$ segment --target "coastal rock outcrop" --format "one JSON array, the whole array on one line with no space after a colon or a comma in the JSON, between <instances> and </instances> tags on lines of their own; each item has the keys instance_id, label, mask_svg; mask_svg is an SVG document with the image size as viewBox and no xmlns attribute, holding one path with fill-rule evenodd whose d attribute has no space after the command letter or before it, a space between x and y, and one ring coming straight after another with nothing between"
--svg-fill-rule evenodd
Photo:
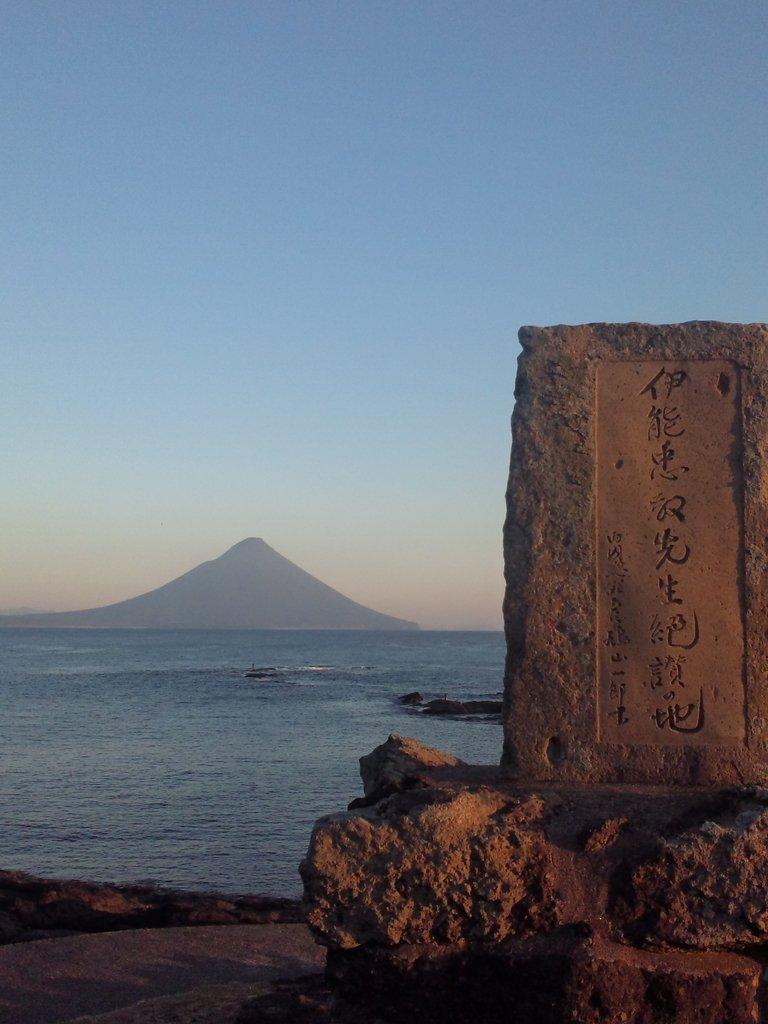
<instances>
[{"instance_id":1,"label":"coastal rock outcrop","mask_svg":"<svg viewBox=\"0 0 768 1024\"><path fill-rule=\"evenodd\" d=\"M463 716L486 715L500 716L502 711L502 700L474 700L464 701L441 698L425 702L423 714L453 717Z\"/></svg>"},{"instance_id":2,"label":"coastal rock outcrop","mask_svg":"<svg viewBox=\"0 0 768 1024\"><path fill-rule=\"evenodd\" d=\"M403 695L399 698L399 702L404 705L411 706L419 706L423 701L423 695L418 691L412 691Z\"/></svg>"},{"instance_id":3,"label":"coastal rock outcrop","mask_svg":"<svg viewBox=\"0 0 768 1024\"><path fill-rule=\"evenodd\" d=\"M423 714L451 717L491 716L500 717L502 713L503 702L499 700L461 700L448 698L447 696L426 701L417 690L403 695L399 699L399 703L407 706L420 707Z\"/></svg>"},{"instance_id":4,"label":"coastal rock outcrop","mask_svg":"<svg viewBox=\"0 0 768 1024\"><path fill-rule=\"evenodd\" d=\"M295 923L303 921L303 910L295 900L265 896L238 896L184 891L146 885L110 885L74 880L45 879L14 871L0 871L0 944L73 933L113 931L125 929L227 924Z\"/></svg>"}]
</instances>

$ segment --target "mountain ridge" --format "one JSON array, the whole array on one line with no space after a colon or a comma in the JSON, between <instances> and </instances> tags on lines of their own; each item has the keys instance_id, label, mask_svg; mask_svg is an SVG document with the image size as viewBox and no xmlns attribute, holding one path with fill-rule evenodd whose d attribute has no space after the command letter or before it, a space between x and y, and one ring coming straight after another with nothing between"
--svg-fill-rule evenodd
<instances>
[{"instance_id":1,"label":"mountain ridge","mask_svg":"<svg viewBox=\"0 0 768 1024\"><path fill-rule=\"evenodd\" d=\"M0 616L0 627L196 629L419 629L418 624L373 610L352 600L305 571L270 547L262 538L250 537L236 543L216 558L203 562L172 580L148 592L106 606L75 611Z\"/></svg>"}]
</instances>

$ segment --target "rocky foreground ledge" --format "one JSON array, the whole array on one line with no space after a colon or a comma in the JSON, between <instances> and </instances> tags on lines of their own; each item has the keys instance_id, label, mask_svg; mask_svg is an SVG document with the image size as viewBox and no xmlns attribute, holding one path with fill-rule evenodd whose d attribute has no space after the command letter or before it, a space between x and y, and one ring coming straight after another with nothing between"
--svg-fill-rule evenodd
<instances>
[{"instance_id":1,"label":"rocky foreground ledge","mask_svg":"<svg viewBox=\"0 0 768 1024\"><path fill-rule=\"evenodd\" d=\"M296 923L304 920L300 904L294 900L265 896L237 896L183 891L147 885L110 885L81 881L44 879L13 871L0 871L0 944L83 933L115 931L126 929L239 924Z\"/></svg>"},{"instance_id":2,"label":"rocky foreground ledge","mask_svg":"<svg viewBox=\"0 0 768 1024\"><path fill-rule=\"evenodd\" d=\"M421 1020L443 1024L507 1024L516 1020L542 1024L578 1021L582 1024L750 1024L768 1019L768 791L749 787L716 791L630 786L518 785L494 769L470 767L413 741L394 736L361 762L367 796L350 811L323 818L316 824L302 872L310 928L328 949L328 976L339 1008L368 1008L387 1021Z\"/></svg>"}]
</instances>

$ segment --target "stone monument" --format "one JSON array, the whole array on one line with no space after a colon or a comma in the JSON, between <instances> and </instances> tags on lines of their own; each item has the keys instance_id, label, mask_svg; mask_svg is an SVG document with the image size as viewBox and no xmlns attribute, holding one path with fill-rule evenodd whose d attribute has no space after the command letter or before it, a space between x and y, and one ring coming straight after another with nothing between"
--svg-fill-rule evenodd
<instances>
[{"instance_id":1,"label":"stone monument","mask_svg":"<svg viewBox=\"0 0 768 1024\"><path fill-rule=\"evenodd\" d=\"M361 762L365 795L347 811L318 821L302 868L309 924L328 949L327 972L333 993L332 1020L474 1024L755 1024L768 1021L768 610L768 327L699 322L672 326L637 324L522 329L505 534L507 664L502 767L472 767L395 735Z\"/></svg>"},{"instance_id":2,"label":"stone monument","mask_svg":"<svg viewBox=\"0 0 768 1024\"><path fill-rule=\"evenodd\" d=\"M504 764L518 776L536 779L720 785L768 781L768 594L764 582L768 551L768 330L765 326L698 322L671 326L632 324L522 329L505 536L507 663Z\"/></svg>"}]
</instances>

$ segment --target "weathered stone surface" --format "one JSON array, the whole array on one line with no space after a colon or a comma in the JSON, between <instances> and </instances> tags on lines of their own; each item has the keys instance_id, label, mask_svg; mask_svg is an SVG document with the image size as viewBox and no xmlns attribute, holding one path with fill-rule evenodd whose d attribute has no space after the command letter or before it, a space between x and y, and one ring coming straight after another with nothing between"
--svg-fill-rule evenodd
<instances>
[{"instance_id":1,"label":"weathered stone surface","mask_svg":"<svg viewBox=\"0 0 768 1024\"><path fill-rule=\"evenodd\" d=\"M762 783L768 779L768 681L768 592L763 584L768 563L768 327L696 321L682 325L610 324L522 329L505 541L507 664L505 684L505 766L517 779L712 785Z\"/></svg>"},{"instance_id":2,"label":"weathered stone surface","mask_svg":"<svg viewBox=\"0 0 768 1024\"><path fill-rule=\"evenodd\" d=\"M407 779L411 779L424 769L430 768L461 765L461 761L451 755L425 745L412 738L391 734L385 742L374 749L371 753L360 758L360 769L365 796L382 796L400 789Z\"/></svg>"},{"instance_id":3,"label":"weathered stone surface","mask_svg":"<svg viewBox=\"0 0 768 1024\"><path fill-rule=\"evenodd\" d=\"M646 787L517 785L492 768L440 767L421 769L419 787L391 794L362 809L321 819L316 825L302 870L309 923L323 944L348 949L369 944L393 947L405 944L490 946L563 927L584 929L607 940L650 946L757 952L768 943L768 794L756 790L707 791Z\"/></svg>"},{"instance_id":4,"label":"weathered stone surface","mask_svg":"<svg viewBox=\"0 0 768 1024\"><path fill-rule=\"evenodd\" d=\"M646 858L632 868L630 878L615 909L616 916L626 915L623 929L629 936L638 935L644 940L682 947L709 949L755 949L768 944L768 794L752 799L744 797L717 819L701 821L677 835L661 838L658 847Z\"/></svg>"},{"instance_id":5,"label":"weathered stone surface","mask_svg":"<svg viewBox=\"0 0 768 1024\"><path fill-rule=\"evenodd\" d=\"M320 819L313 832L307 857L301 866L309 923L322 943L347 949L367 943L394 946L404 943L453 944L468 940L498 944L511 936L549 927L557 921L558 900L540 827L546 804L537 796L509 794L477 787L453 792L428 789L395 794L372 807Z\"/></svg>"},{"instance_id":6,"label":"weathered stone surface","mask_svg":"<svg viewBox=\"0 0 768 1024\"><path fill-rule=\"evenodd\" d=\"M745 1024L768 1018L768 882L768 791L750 787L715 790L647 786L516 783L501 768L437 765L417 769L418 786L409 784L354 813L335 815L317 822L302 870L308 922L322 944L328 946L329 977L339 1001L329 1019L346 1006L352 1015L366 1003L373 1014L395 1023L417 1017L443 1024L493 1024L503 1021L597 1024Z\"/></svg>"},{"instance_id":7,"label":"weathered stone surface","mask_svg":"<svg viewBox=\"0 0 768 1024\"><path fill-rule=\"evenodd\" d=\"M523 1024L707 1024L758 1024L761 966L752 960L731 954L694 954L650 952L563 936L542 948L533 943L483 952L442 951L427 947L402 947L396 951L370 947L347 952L335 950L328 959L328 974L336 992L350 1007L374 1007L383 1020L399 1023L416 1019L427 1024L504 1024L519 1021Z\"/></svg>"}]
</instances>

